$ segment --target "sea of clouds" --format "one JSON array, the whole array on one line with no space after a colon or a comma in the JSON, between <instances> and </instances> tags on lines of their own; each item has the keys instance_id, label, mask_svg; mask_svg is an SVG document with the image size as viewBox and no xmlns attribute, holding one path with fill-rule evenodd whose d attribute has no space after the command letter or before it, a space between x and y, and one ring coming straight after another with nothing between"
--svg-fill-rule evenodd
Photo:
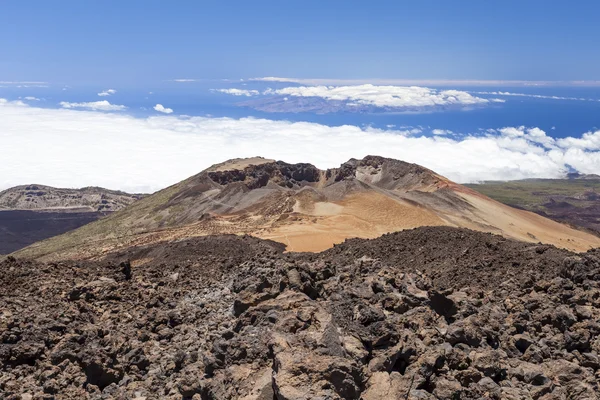
<instances>
[{"instance_id":1,"label":"sea of clouds","mask_svg":"<svg viewBox=\"0 0 600 400\"><path fill-rule=\"evenodd\" d=\"M252 118L241 119L163 115L140 118L121 113L66 108L50 109L27 105L23 102L0 99L0 140L2 152L0 167L0 189L22 184L33 183L64 187L100 186L134 192L151 192L168 186L199 172L211 165L231 158L259 156L292 162L310 162L321 168L335 167L351 158L360 158L369 154L390 157L420 164L461 183L485 180L505 180L537 177L556 178L561 177L572 167L583 173L597 173L600 169L600 131L592 131L556 140L537 127L502 127L474 133L449 134L441 128L427 135L416 129L378 129L353 126L329 126L316 123L280 121Z\"/></svg>"}]
</instances>

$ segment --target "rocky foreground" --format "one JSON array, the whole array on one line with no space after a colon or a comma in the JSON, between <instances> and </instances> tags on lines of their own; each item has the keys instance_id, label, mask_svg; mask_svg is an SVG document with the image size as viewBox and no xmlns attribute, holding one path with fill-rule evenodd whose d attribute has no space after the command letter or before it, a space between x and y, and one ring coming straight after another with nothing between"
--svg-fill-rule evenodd
<instances>
[{"instance_id":1,"label":"rocky foreground","mask_svg":"<svg viewBox=\"0 0 600 400\"><path fill-rule=\"evenodd\" d=\"M600 250L577 255L546 245L533 245L466 230L437 227L403 231L372 240L349 240L321 254L289 254L280 244L248 237L215 236L133 249L110 256L99 262L43 264L9 258L0 264L0 399L15 399L397 399L597 399L600 374Z\"/></svg>"}]
</instances>

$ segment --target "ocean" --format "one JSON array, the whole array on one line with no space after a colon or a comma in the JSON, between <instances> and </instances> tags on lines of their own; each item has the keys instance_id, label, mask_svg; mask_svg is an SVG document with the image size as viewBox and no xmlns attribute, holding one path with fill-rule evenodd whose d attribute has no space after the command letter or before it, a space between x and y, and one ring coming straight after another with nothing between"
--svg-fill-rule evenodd
<instances>
[{"instance_id":1,"label":"ocean","mask_svg":"<svg viewBox=\"0 0 600 400\"><path fill-rule=\"evenodd\" d=\"M313 122L330 126L351 125L384 129L399 129L406 127L421 129L423 135L429 135L433 129L449 130L459 134L476 134L486 130L517 126L538 127L553 137L579 136L586 132L596 130L600 127L600 87L550 87L546 86L520 87L452 87L451 89L467 91L478 97L503 99L504 103L491 103L483 107L467 107L458 109L424 110L405 112L383 112L363 113L341 112L322 114L307 112L265 112L238 105L250 98L217 93L210 90L225 87L264 88L271 85L255 83L244 86L212 82L196 83L163 82L145 87L115 87L116 94L100 98L97 94L109 87L50 85L43 87L30 85L0 87L0 98L11 100L21 100L32 106L48 108L60 108L61 101L74 103L104 101L128 107L122 112L138 117L161 115L152 108L158 103L173 110L173 115L241 118L250 117L280 120ZM497 94L497 92L519 94L510 96ZM451 88L439 86L438 90L446 90ZM34 96L37 100L25 100Z\"/></svg>"}]
</instances>

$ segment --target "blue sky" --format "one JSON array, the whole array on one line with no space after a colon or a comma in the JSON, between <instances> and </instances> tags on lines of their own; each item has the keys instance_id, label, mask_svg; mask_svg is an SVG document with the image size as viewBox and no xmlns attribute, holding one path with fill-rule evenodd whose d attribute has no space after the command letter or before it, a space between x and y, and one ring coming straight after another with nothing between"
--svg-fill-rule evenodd
<instances>
[{"instance_id":1,"label":"blue sky","mask_svg":"<svg viewBox=\"0 0 600 400\"><path fill-rule=\"evenodd\" d=\"M112 1L8 1L0 3L0 35L1 41L0 80L37 80L69 84L104 83L126 83L133 85L184 77L212 79L263 76L350 78L554 80L600 80L600 31L597 27L600 3L593 1L564 2L552 1L333 1Z\"/></svg>"}]
</instances>

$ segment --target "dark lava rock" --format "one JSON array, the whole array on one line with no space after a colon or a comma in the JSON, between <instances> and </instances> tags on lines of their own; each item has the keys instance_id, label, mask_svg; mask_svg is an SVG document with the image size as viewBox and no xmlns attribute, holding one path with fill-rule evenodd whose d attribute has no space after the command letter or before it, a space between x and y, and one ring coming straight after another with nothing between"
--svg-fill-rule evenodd
<instances>
[{"instance_id":1,"label":"dark lava rock","mask_svg":"<svg viewBox=\"0 0 600 400\"><path fill-rule=\"evenodd\" d=\"M321 254L284 254L282 245L249 237L216 236L128 249L96 261L45 264L8 258L0 264L0 398L15 399L304 399L598 399L600 368L600 251L576 255L550 246L544 248L487 234L452 228L422 228L386 235L374 240L349 240ZM260 184L263 174L290 182L315 180L310 168L292 167L276 163L243 176L232 175L214 179L233 179ZM381 168L376 158L365 158L371 168ZM335 173L342 177L353 168L352 163ZM399 180L405 171L398 165Z\"/></svg>"}]
</instances>

